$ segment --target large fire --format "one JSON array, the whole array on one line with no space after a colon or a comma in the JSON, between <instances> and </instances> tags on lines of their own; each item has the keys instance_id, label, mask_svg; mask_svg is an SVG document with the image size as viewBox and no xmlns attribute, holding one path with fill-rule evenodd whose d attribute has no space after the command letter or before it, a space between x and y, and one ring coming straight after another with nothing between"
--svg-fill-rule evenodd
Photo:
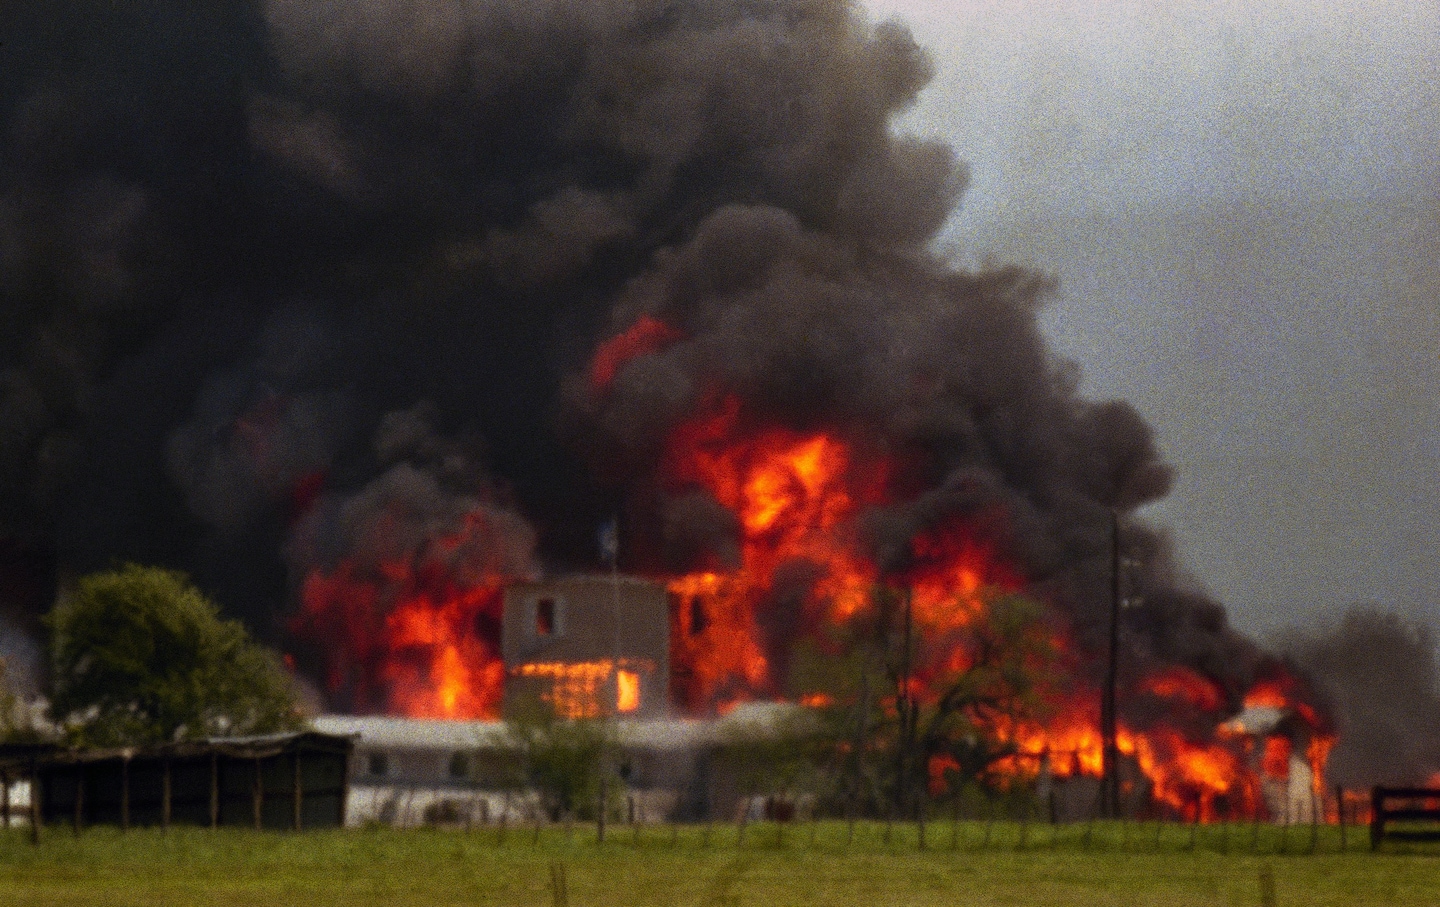
<instances>
[{"instance_id":1,"label":"large fire","mask_svg":"<svg viewBox=\"0 0 1440 907\"><path fill-rule=\"evenodd\" d=\"M1024 577L997 554L997 540L985 536L975 521L955 520L912 539L909 565L901 577L886 577L857 550L857 522L866 506L889 502L894 462L882 456L861 456L841 434L747 425L740 403L725 397L708 413L688 421L672 434L664 459L664 478L675 492L700 487L737 516L740 532L739 562L672 578L668 584L677 602L672 621L678 700L692 710L725 709L742 699L779 696L782 684L767 656L766 613L777 595L797 593L778 587L803 576L798 624L786 631L824 639L819 629L843 624L873 609L877 587L899 580L909 596L914 632L923 642L908 692L922 702L934 702L944 681L969 668L964 638L993 595L1024 590ZM1182 666L1168 666L1139 679L1129 692L1159 703L1167 713L1201 719L1171 725L1159 720L1142 729L1119 725L1116 748L1148 780L1150 801L1177 814L1206 821L1223 815L1252 815L1261 806L1261 776L1284 780L1288 775L1290 739L1270 736L1255 754L1256 741L1211 733L1228 713L1226 700L1217 683ZM992 765L992 772L1012 777L1101 775L1103 762L1097 690L1051 690L1051 717L1043 721L996 722L990 731L1013 746L1014 754ZM1258 682L1245 703L1295 711L1309 731L1306 754L1317 792L1332 738L1286 678ZM834 702L826 692L791 690L802 703L820 705ZM1077 655L1062 626L1052 642L1070 657ZM945 765L931 765L932 786L943 783Z\"/></svg>"},{"instance_id":2,"label":"large fire","mask_svg":"<svg viewBox=\"0 0 1440 907\"><path fill-rule=\"evenodd\" d=\"M916 655L905 671L909 686L891 693L932 707L946 684L972 667L969 641L997 597L1027 592L1023 571L1003 557L1004 514L974 514L941 522L911 538L903 566L884 572L864 550L862 526L868 510L902 501L903 463L840 429L799 430L754 418L736 396L719 395L671 432L659 462L661 485L671 495L706 493L734 516L738 549L687 574L662 577L671 594L671 687L675 705L693 714L722 713L744 700L788 698L818 706L837 703L829 690L794 688L783 663L801 642L823 650L875 613L883 596L902 597ZM455 553L485 534L479 516L417 551L365 563L356 558L305 578L297 634L332 642L325 681L332 691L345 691L354 708L420 717L493 718L499 714L505 671L499 655L502 589L513 578L492 570L455 570ZM1126 695L1145 698L1160 717L1141 728L1120 724L1116 748L1147 785L1151 804L1200 820L1261 810L1263 778L1286 780L1298 741L1317 791L1332 737L1286 675L1269 676L1250 691L1244 706L1297 715L1304 733L1264 737L1220 727L1233 710L1217 681L1173 664L1127 682ZM1009 749L988 771L1002 781L1101 775L1103 761L1097 690L1071 680L1044 690L1048 717L991 717L988 732ZM600 695L617 697L613 714L638 706L639 676L608 660L523 666L552 682L556 710L572 718L601 714ZM591 394L604 395L629 362L681 340L681 332L648 316L598 350L587 376ZM1043 623L1049 642L1072 667L1083 659L1062 620ZM943 756L929 764L931 787L943 787L954 760Z\"/></svg>"},{"instance_id":3,"label":"large fire","mask_svg":"<svg viewBox=\"0 0 1440 907\"><path fill-rule=\"evenodd\" d=\"M328 572L316 570L305 578L300 592L301 610L290 626L293 632L323 645L324 683L331 693L347 696L356 712L380 711L414 717L462 719L499 717L505 669L498 650L503 586L513 578L487 570L456 570L454 558L470 545L484 544L488 526L483 510L468 515L457 530L429 541L421 550L374 559L348 558Z\"/></svg>"}]
</instances>

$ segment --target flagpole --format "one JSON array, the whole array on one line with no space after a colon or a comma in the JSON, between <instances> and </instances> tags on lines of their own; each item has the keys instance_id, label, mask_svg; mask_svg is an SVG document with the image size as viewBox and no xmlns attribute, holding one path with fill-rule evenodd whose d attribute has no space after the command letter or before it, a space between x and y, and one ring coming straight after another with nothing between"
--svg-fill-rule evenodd
<instances>
[{"instance_id":1,"label":"flagpole","mask_svg":"<svg viewBox=\"0 0 1440 907\"><path fill-rule=\"evenodd\" d=\"M618 714L621 629L621 615L620 592L618 573L618 515L613 515L608 528L606 553L610 562L612 583L613 625L612 673L614 693L615 710Z\"/></svg>"}]
</instances>

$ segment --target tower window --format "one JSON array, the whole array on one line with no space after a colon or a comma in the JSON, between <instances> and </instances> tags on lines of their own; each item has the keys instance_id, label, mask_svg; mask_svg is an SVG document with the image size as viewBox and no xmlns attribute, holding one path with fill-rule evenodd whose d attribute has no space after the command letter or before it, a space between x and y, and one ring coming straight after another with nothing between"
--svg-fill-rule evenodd
<instances>
[{"instance_id":1,"label":"tower window","mask_svg":"<svg viewBox=\"0 0 1440 907\"><path fill-rule=\"evenodd\" d=\"M551 598L543 598L536 601L535 608L535 636L546 637L556 634L556 601Z\"/></svg>"},{"instance_id":2,"label":"tower window","mask_svg":"<svg viewBox=\"0 0 1440 907\"><path fill-rule=\"evenodd\" d=\"M375 752L368 755L367 766L368 774L375 777L383 777L387 775L389 771L389 762L386 753Z\"/></svg>"},{"instance_id":3,"label":"tower window","mask_svg":"<svg viewBox=\"0 0 1440 907\"><path fill-rule=\"evenodd\" d=\"M627 670L619 670L616 675L617 687L617 712L634 712L640 708L640 677L638 673Z\"/></svg>"},{"instance_id":4,"label":"tower window","mask_svg":"<svg viewBox=\"0 0 1440 907\"><path fill-rule=\"evenodd\" d=\"M693 596L689 599L690 621L690 635L695 636L701 635L707 627L707 617L703 600L698 596Z\"/></svg>"}]
</instances>

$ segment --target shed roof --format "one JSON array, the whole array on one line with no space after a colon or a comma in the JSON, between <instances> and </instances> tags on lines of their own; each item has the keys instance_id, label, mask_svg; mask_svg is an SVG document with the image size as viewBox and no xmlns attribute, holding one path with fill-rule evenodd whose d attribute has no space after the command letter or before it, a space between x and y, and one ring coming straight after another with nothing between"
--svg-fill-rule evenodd
<instances>
[{"instance_id":1,"label":"shed roof","mask_svg":"<svg viewBox=\"0 0 1440 907\"><path fill-rule=\"evenodd\" d=\"M132 747L87 748L69 747L56 743L22 743L0 744L0 767L27 767L32 763L73 763L103 761L113 759L179 759L214 754L235 758L265 758L287 752L309 751L348 753L356 741L352 735L307 730L263 735L210 738Z\"/></svg>"}]
</instances>

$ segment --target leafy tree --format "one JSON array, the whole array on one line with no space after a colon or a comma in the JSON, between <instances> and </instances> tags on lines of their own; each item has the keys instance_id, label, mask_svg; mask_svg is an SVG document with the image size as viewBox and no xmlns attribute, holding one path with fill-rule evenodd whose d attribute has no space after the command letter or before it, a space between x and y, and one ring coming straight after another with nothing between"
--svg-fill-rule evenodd
<instances>
[{"instance_id":1,"label":"leafy tree","mask_svg":"<svg viewBox=\"0 0 1440 907\"><path fill-rule=\"evenodd\" d=\"M777 795L797 801L824 796L833 785L836 740L818 712L798 706L780 703L755 703L736 709L722 720L713 757L718 765L724 766L745 795Z\"/></svg>"},{"instance_id":2,"label":"leafy tree","mask_svg":"<svg viewBox=\"0 0 1440 907\"><path fill-rule=\"evenodd\" d=\"M909 811L934 770L941 770L951 783L981 779L995 763L1015 754L1015 744L1004 731L1047 712L1045 692L1053 682L1058 653L1041 604L1023 596L983 589L983 605L973 618L946 634L925 638L907 626L905 594L902 590L880 589L872 613L851 623L844 638L832 641L835 655L813 650L801 651L792 675L793 693L823 694L819 717L836 753L832 780L836 797L849 808Z\"/></svg>"},{"instance_id":3,"label":"leafy tree","mask_svg":"<svg viewBox=\"0 0 1440 907\"><path fill-rule=\"evenodd\" d=\"M179 573L131 564L82 578L74 595L60 602L45 619L52 634L50 715L74 742L89 745L120 745L273 732L300 726L290 679L275 654L253 642L239 622L221 619L217 607Z\"/></svg>"},{"instance_id":4,"label":"leafy tree","mask_svg":"<svg viewBox=\"0 0 1440 907\"><path fill-rule=\"evenodd\" d=\"M613 722L600 719L567 719L558 717L544 702L517 702L507 723L507 735L522 777L515 779L538 793L548 814L557 819L566 815L584 818L592 817L600 794L602 780L611 776L617 748L616 731Z\"/></svg>"}]
</instances>

